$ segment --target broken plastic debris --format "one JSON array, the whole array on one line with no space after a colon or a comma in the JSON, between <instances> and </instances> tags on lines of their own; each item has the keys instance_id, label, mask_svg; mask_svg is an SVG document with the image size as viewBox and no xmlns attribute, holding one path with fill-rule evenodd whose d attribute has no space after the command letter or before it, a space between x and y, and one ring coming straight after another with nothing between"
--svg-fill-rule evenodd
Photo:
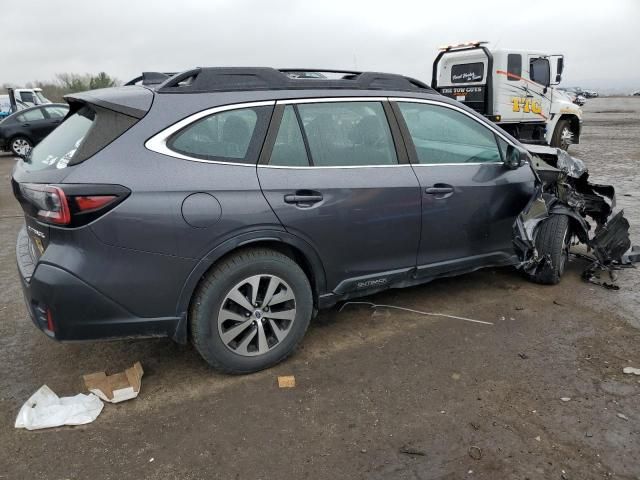
<instances>
[{"instance_id":1,"label":"broken plastic debris","mask_svg":"<svg viewBox=\"0 0 640 480\"><path fill-rule=\"evenodd\" d=\"M559 399L562 400L560 401L567 402L571 400L571 398L569 397L563 397Z\"/></svg>"},{"instance_id":2,"label":"broken plastic debris","mask_svg":"<svg viewBox=\"0 0 640 480\"><path fill-rule=\"evenodd\" d=\"M21 408L16 419L15 428L24 428L28 430L32 430L56 427L66 425L81 425L93 422L101 412L104 406L101 400L93 394L79 394L73 397L59 397L46 385L42 385L25 403Z\"/></svg>"},{"instance_id":3,"label":"broken plastic debris","mask_svg":"<svg viewBox=\"0 0 640 480\"><path fill-rule=\"evenodd\" d=\"M623 369L623 373L625 374L629 374L640 375L640 368L636 368L632 367L628 366L630 367L624 367Z\"/></svg>"},{"instance_id":4,"label":"broken plastic debris","mask_svg":"<svg viewBox=\"0 0 640 480\"><path fill-rule=\"evenodd\" d=\"M278 384L279 388L294 388L295 386L295 376L278 376Z\"/></svg>"},{"instance_id":5,"label":"broken plastic debris","mask_svg":"<svg viewBox=\"0 0 640 480\"><path fill-rule=\"evenodd\" d=\"M121 372L111 375L106 375L105 371L82 376L87 389L105 401L113 403L117 403L137 397L141 387L141 379L144 372L140 362L136 362L133 366Z\"/></svg>"},{"instance_id":6,"label":"broken plastic debris","mask_svg":"<svg viewBox=\"0 0 640 480\"><path fill-rule=\"evenodd\" d=\"M617 417L626 421L628 421L629 420L627 416L622 413L617 413L616 415Z\"/></svg>"}]
</instances>

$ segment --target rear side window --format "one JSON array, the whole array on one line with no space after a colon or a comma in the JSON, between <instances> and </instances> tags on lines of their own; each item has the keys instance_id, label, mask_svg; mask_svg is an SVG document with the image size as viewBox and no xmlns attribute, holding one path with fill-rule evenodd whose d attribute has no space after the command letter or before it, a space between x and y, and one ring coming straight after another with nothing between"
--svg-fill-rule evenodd
<instances>
[{"instance_id":1,"label":"rear side window","mask_svg":"<svg viewBox=\"0 0 640 480\"><path fill-rule=\"evenodd\" d=\"M63 107L45 107L45 109L50 118L61 118L67 115L68 109Z\"/></svg>"},{"instance_id":2,"label":"rear side window","mask_svg":"<svg viewBox=\"0 0 640 480\"><path fill-rule=\"evenodd\" d=\"M168 148L184 155L214 161L224 161L238 163L255 163L265 134L271 107L255 107L224 111L207 116L187 126L172 136L167 143Z\"/></svg>"},{"instance_id":3,"label":"rear side window","mask_svg":"<svg viewBox=\"0 0 640 480\"><path fill-rule=\"evenodd\" d=\"M45 118L42 107L37 109L29 110L19 115L16 119L20 122L26 122L42 120Z\"/></svg>"},{"instance_id":4,"label":"rear side window","mask_svg":"<svg viewBox=\"0 0 640 480\"><path fill-rule=\"evenodd\" d=\"M507 73L508 71L507 79L510 81L518 81L521 79L522 71L522 56L519 54L508 54L507 61Z\"/></svg>"},{"instance_id":5,"label":"rear side window","mask_svg":"<svg viewBox=\"0 0 640 480\"><path fill-rule=\"evenodd\" d=\"M460 83L477 82L482 81L484 74L484 64L481 62L474 62L476 63L458 64L453 65L451 69L451 83Z\"/></svg>"},{"instance_id":6,"label":"rear side window","mask_svg":"<svg viewBox=\"0 0 640 480\"><path fill-rule=\"evenodd\" d=\"M26 170L58 169L79 163L89 158L113 141L138 121L136 118L96 106L85 105L76 111L66 119L37 145L33 148L25 164Z\"/></svg>"},{"instance_id":7,"label":"rear side window","mask_svg":"<svg viewBox=\"0 0 640 480\"><path fill-rule=\"evenodd\" d=\"M270 165L287 166L308 166L309 162L302 134L296 113L293 106L289 105L285 109L274 145L269 163Z\"/></svg>"},{"instance_id":8,"label":"rear side window","mask_svg":"<svg viewBox=\"0 0 640 480\"><path fill-rule=\"evenodd\" d=\"M428 104L400 102L399 107L407 126L416 150L417 157L419 164L454 164L496 162L501 162L502 158L493 132L476 121L464 114L449 108Z\"/></svg>"},{"instance_id":9,"label":"rear side window","mask_svg":"<svg viewBox=\"0 0 640 480\"><path fill-rule=\"evenodd\" d=\"M395 148L383 106L380 102L328 102L312 104L299 104L298 108L311 154L311 158L313 166L360 166L397 164Z\"/></svg>"}]
</instances>

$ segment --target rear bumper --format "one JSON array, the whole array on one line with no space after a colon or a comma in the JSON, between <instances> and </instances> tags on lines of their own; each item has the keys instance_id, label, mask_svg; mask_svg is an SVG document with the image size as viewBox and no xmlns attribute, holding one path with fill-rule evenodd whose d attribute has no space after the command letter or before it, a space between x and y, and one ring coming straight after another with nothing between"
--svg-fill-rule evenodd
<instances>
[{"instance_id":1,"label":"rear bumper","mask_svg":"<svg viewBox=\"0 0 640 480\"><path fill-rule=\"evenodd\" d=\"M18 235L17 252L17 259L26 306L34 324L48 336L57 340L89 340L132 337L174 336L181 319L175 317L159 318L143 318L135 316L120 305L68 271L54 265L41 262L35 265L29 252L29 239L24 227Z\"/></svg>"}]
</instances>

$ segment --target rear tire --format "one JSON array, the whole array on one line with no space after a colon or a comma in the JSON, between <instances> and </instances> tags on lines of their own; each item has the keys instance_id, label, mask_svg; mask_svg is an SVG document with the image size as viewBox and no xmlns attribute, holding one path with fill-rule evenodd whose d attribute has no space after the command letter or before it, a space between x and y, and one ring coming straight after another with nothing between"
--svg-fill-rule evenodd
<instances>
[{"instance_id":1,"label":"rear tire","mask_svg":"<svg viewBox=\"0 0 640 480\"><path fill-rule=\"evenodd\" d=\"M538 230L535 242L538 255L544 258L531 278L536 283L552 285L559 283L561 277L564 272L568 258L571 236L570 231L569 218L565 215L553 215L542 222Z\"/></svg>"},{"instance_id":2,"label":"rear tire","mask_svg":"<svg viewBox=\"0 0 640 480\"><path fill-rule=\"evenodd\" d=\"M29 153L33 146L32 142L26 137L22 136L17 136L12 138L9 144L12 152L15 156L25 156Z\"/></svg>"},{"instance_id":3,"label":"rear tire","mask_svg":"<svg viewBox=\"0 0 640 480\"><path fill-rule=\"evenodd\" d=\"M574 133L571 128L571 122L566 119L561 119L557 124L552 137L551 146L567 151L570 146L573 142Z\"/></svg>"},{"instance_id":4,"label":"rear tire","mask_svg":"<svg viewBox=\"0 0 640 480\"><path fill-rule=\"evenodd\" d=\"M303 337L310 322L313 309L313 300L311 287L305 272L288 256L269 249L250 249L236 253L217 264L206 276L197 290L190 309L189 322L192 341L195 347L209 365L225 373L242 374L259 371L281 362L293 352Z\"/></svg>"}]
</instances>

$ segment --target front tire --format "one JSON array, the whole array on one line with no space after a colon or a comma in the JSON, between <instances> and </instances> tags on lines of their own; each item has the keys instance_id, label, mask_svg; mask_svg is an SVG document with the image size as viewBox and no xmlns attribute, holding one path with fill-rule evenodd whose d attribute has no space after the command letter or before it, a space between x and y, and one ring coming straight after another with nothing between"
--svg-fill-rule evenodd
<instances>
[{"instance_id":1,"label":"front tire","mask_svg":"<svg viewBox=\"0 0 640 480\"><path fill-rule=\"evenodd\" d=\"M566 215L553 215L541 223L535 239L536 248L539 256L543 257L543 260L537 268L536 272L531 277L532 280L537 283L550 285L559 283L568 261L570 243L571 237L569 219Z\"/></svg>"},{"instance_id":2,"label":"front tire","mask_svg":"<svg viewBox=\"0 0 640 480\"><path fill-rule=\"evenodd\" d=\"M574 134L571 128L571 122L566 119L561 119L557 124L552 137L551 146L557 148L567 151L573 142Z\"/></svg>"},{"instance_id":3,"label":"front tire","mask_svg":"<svg viewBox=\"0 0 640 480\"><path fill-rule=\"evenodd\" d=\"M10 144L10 148L12 152L15 156L23 157L27 156L33 147L32 142L26 137L22 136L18 136L11 139Z\"/></svg>"},{"instance_id":4,"label":"front tire","mask_svg":"<svg viewBox=\"0 0 640 480\"><path fill-rule=\"evenodd\" d=\"M313 300L311 286L303 270L289 257L276 251L265 249L249 249L237 253L223 260L208 273L197 290L191 306L189 318L192 341L197 350L209 365L225 373L240 374L255 372L272 366L284 360L293 352L303 337L310 322L313 309Z\"/></svg>"}]
</instances>

